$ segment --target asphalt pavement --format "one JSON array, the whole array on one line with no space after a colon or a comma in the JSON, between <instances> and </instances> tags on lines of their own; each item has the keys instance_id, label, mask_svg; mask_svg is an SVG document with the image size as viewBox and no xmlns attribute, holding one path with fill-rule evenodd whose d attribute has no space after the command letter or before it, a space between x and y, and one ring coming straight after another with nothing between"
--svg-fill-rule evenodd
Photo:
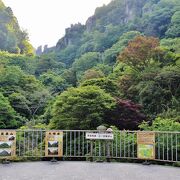
<instances>
[{"instance_id":1,"label":"asphalt pavement","mask_svg":"<svg viewBox=\"0 0 180 180\"><path fill-rule=\"evenodd\" d=\"M180 168L176 167L163 166L157 165L148 165L124 163L102 163L80 162L60 161L56 163L49 162L45 161L46 162L26 162L20 163L0 164L0 180L180 180Z\"/></svg>"}]
</instances>

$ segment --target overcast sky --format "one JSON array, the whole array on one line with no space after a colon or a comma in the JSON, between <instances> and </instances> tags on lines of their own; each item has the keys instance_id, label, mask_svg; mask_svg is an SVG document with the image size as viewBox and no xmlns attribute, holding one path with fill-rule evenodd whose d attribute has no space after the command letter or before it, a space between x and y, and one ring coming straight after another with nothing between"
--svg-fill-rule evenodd
<instances>
[{"instance_id":1,"label":"overcast sky","mask_svg":"<svg viewBox=\"0 0 180 180\"><path fill-rule=\"evenodd\" d=\"M10 6L13 10L14 14L17 18L21 28L27 30L29 34L30 40L34 47L37 48L37 46L42 45L48 44L49 47L55 45L59 39L63 36L65 32L65 28L69 27L72 24L80 22L84 24L89 16L93 15L95 8L104 5L102 4L107 4L112 0L3 0L6 6Z\"/></svg>"}]
</instances>

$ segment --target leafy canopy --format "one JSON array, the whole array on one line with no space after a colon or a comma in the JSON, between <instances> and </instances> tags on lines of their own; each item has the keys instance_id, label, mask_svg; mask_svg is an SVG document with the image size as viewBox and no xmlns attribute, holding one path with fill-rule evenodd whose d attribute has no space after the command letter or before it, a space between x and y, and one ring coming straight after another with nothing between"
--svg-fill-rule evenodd
<instances>
[{"instance_id":1,"label":"leafy canopy","mask_svg":"<svg viewBox=\"0 0 180 180\"><path fill-rule=\"evenodd\" d=\"M51 122L50 124L51 128L62 129L94 129L98 126L102 124L104 121L104 113L108 110L115 106L115 100L108 94L103 91L103 90L96 86L85 86L87 87L71 88L69 89L58 96L53 107L52 113L53 117Z\"/></svg>"}]
</instances>

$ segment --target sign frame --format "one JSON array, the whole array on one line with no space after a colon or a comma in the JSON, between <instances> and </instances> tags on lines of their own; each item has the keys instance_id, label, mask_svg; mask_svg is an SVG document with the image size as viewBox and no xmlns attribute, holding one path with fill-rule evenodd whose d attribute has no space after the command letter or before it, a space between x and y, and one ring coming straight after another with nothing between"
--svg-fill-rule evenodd
<instances>
[{"instance_id":1,"label":"sign frame","mask_svg":"<svg viewBox=\"0 0 180 180\"><path fill-rule=\"evenodd\" d=\"M8 157L10 158L16 156L16 130L0 130L0 158L8 158Z\"/></svg>"},{"instance_id":2,"label":"sign frame","mask_svg":"<svg viewBox=\"0 0 180 180\"><path fill-rule=\"evenodd\" d=\"M62 157L63 155L63 131L58 131L58 130L56 131L46 131L45 144L45 156L48 157Z\"/></svg>"},{"instance_id":3,"label":"sign frame","mask_svg":"<svg viewBox=\"0 0 180 180\"><path fill-rule=\"evenodd\" d=\"M155 158L155 132L148 132L144 131L141 131L137 132L137 155L138 159L150 160L154 160ZM149 150L151 153L148 157L148 155L144 153L144 155L141 154L142 150L147 151Z\"/></svg>"}]
</instances>

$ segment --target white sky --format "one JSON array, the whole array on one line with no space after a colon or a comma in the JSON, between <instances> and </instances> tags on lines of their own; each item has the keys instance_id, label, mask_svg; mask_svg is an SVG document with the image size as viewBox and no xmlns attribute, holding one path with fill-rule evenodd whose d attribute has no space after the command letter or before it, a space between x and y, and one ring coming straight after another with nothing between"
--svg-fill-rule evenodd
<instances>
[{"instance_id":1,"label":"white sky","mask_svg":"<svg viewBox=\"0 0 180 180\"><path fill-rule=\"evenodd\" d=\"M93 15L95 8L104 5L102 4L107 4L112 0L3 0L6 6L10 6L13 10L14 14L17 18L21 28L27 30L29 34L30 40L34 47L36 48L40 45L48 44L49 47L55 45L59 39L63 36L65 32L65 28L69 27L71 25L79 22L85 24L87 18Z\"/></svg>"}]
</instances>

